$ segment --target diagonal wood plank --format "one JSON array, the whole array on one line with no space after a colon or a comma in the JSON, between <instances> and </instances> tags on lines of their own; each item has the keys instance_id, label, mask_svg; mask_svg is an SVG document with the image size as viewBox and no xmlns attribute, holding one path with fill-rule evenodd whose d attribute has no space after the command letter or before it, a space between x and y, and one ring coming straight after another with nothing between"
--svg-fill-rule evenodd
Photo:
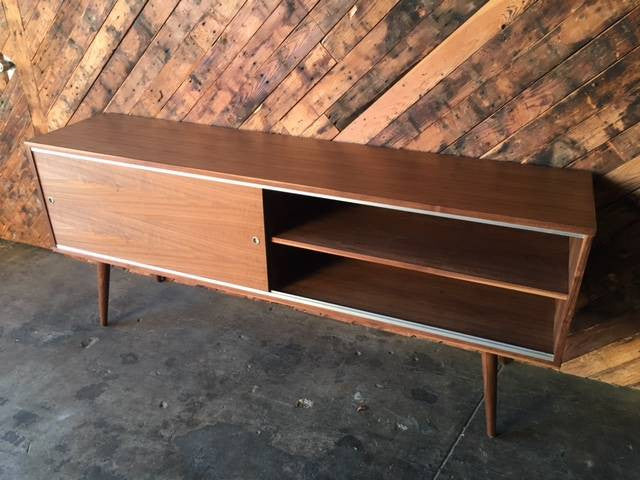
<instances>
[{"instance_id":1,"label":"diagonal wood plank","mask_svg":"<svg viewBox=\"0 0 640 480\"><path fill-rule=\"evenodd\" d=\"M238 88L233 86L235 77L231 77L231 81L226 89L231 93L231 97L224 106L219 105L217 109L210 109L210 115L202 117L205 121L219 125L238 127L252 112L284 79L317 44L322 37L322 32L312 18L307 16L256 71L250 74L248 80Z\"/></svg>"},{"instance_id":2,"label":"diagonal wood plank","mask_svg":"<svg viewBox=\"0 0 640 480\"><path fill-rule=\"evenodd\" d=\"M422 1L404 0L397 4L381 22L377 24L361 42L353 49L315 86L307 93L303 99L294 106L280 122L283 130L293 135L302 133L360 78L366 73L402 39L404 32L412 30L424 18L429 14L435 4L440 3L436 0L426 0Z\"/></svg>"},{"instance_id":3,"label":"diagonal wood plank","mask_svg":"<svg viewBox=\"0 0 640 480\"><path fill-rule=\"evenodd\" d=\"M202 123L215 123L221 125L227 124L222 114L224 110L233 100L234 92L252 77L257 74L264 63L307 14L309 10L297 0L281 1L236 58L210 88L199 99L185 119ZM301 59L314 45L308 45L303 37ZM321 39L321 31L318 28L316 34L311 32L313 44ZM293 42L294 49L300 42L299 38ZM267 66L267 72L262 72L262 78L269 73ZM271 81L268 77L264 81Z\"/></svg>"},{"instance_id":4,"label":"diagonal wood plank","mask_svg":"<svg viewBox=\"0 0 640 480\"><path fill-rule=\"evenodd\" d=\"M214 5L215 0L181 0L166 22L155 37L133 69L108 103L105 112L128 113L134 106L157 75L174 54L185 38L202 16L202 14Z\"/></svg>"},{"instance_id":5,"label":"diagonal wood plank","mask_svg":"<svg viewBox=\"0 0 640 480\"><path fill-rule=\"evenodd\" d=\"M0 2L0 51L3 49L6 43L9 38L10 34L8 23L6 18L4 6Z\"/></svg>"},{"instance_id":6,"label":"diagonal wood plank","mask_svg":"<svg viewBox=\"0 0 640 480\"><path fill-rule=\"evenodd\" d=\"M28 49L32 56L36 53L56 16L58 11L64 0L40 0L37 5L34 12L28 22L25 24L25 28L29 33L28 37L26 38Z\"/></svg>"},{"instance_id":7,"label":"diagonal wood plank","mask_svg":"<svg viewBox=\"0 0 640 480\"><path fill-rule=\"evenodd\" d=\"M56 55L66 60L62 63L54 62L44 71L39 83L40 97L44 108L49 109L57 97L65 82L81 59L86 49L91 43L115 3L115 0L90 0L86 7L80 22L78 22L61 49Z\"/></svg>"},{"instance_id":8,"label":"diagonal wood plank","mask_svg":"<svg viewBox=\"0 0 640 480\"><path fill-rule=\"evenodd\" d=\"M11 37L9 45L6 49L11 55L20 71L19 73L22 86L24 90L28 105L31 119L36 132L43 133L47 131L46 119L39 93L35 70L31 62L31 58L25 40L24 30L18 4L16 0L3 0L4 10Z\"/></svg>"},{"instance_id":9,"label":"diagonal wood plank","mask_svg":"<svg viewBox=\"0 0 640 480\"><path fill-rule=\"evenodd\" d=\"M260 0L245 3L239 12L229 24L221 36L198 63L193 70L188 79L184 81L167 102L159 113L158 117L175 120L182 120L190 111L199 99L214 83L217 79L226 69L278 4L278 0Z\"/></svg>"},{"instance_id":10,"label":"diagonal wood plank","mask_svg":"<svg viewBox=\"0 0 640 480\"><path fill-rule=\"evenodd\" d=\"M48 27L47 32L33 56L33 62L38 78L39 83L42 77L51 65L55 63L68 40L78 21L84 14L88 5L90 0L68 0L61 3L60 8L56 11L54 19Z\"/></svg>"},{"instance_id":11,"label":"diagonal wood plank","mask_svg":"<svg viewBox=\"0 0 640 480\"><path fill-rule=\"evenodd\" d=\"M210 10L206 12L194 28L184 40L175 55L166 63L131 111L135 115L154 116L158 113L184 80L191 74L194 65L203 57L205 53L220 36L229 22L242 6L245 0L220 0Z\"/></svg>"},{"instance_id":12,"label":"diagonal wood plank","mask_svg":"<svg viewBox=\"0 0 640 480\"><path fill-rule=\"evenodd\" d=\"M523 127L487 152L483 157L507 160L517 161L532 151L538 142L548 142L558 133L582 120L588 116L595 105L601 105L611 99L613 90L618 91L636 90L640 75L640 46L636 48L588 83L573 92L534 120ZM613 77L618 79L616 84L610 83Z\"/></svg>"},{"instance_id":13,"label":"diagonal wood plank","mask_svg":"<svg viewBox=\"0 0 640 480\"><path fill-rule=\"evenodd\" d=\"M361 78L339 99L327 110L326 115L339 130L344 128L388 88L394 84L398 79L441 42L484 4L487 0L445 0L439 5L404 38L379 62Z\"/></svg>"},{"instance_id":14,"label":"diagonal wood plank","mask_svg":"<svg viewBox=\"0 0 640 480\"><path fill-rule=\"evenodd\" d=\"M392 121L419 99L422 94L432 88L468 58L486 42L510 23L533 2L529 0L491 0L422 60L398 82L378 99L337 136L336 140L349 142L366 143L372 139Z\"/></svg>"},{"instance_id":15,"label":"diagonal wood plank","mask_svg":"<svg viewBox=\"0 0 640 480\"><path fill-rule=\"evenodd\" d=\"M94 82L71 118L71 122L76 122L89 117L94 113L104 110L115 93L125 80L143 54L147 47L174 9L179 0L150 0L145 6Z\"/></svg>"},{"instance_id":16,"label":"diagonal wood plank","mask_svg":"<svg viewBox=\"0 0 640 480\"><path fill-rule=\"evenodd\" d=\"M572 16L555 31L541 49L550 49L548 53L533 56L527 59L556 57L559 65L531 85L522 93L472 128L448 148L446 152L475 156L481 155L529 121L544 112L548 107L603 70L627 53L640 42L640 37L629 32L640 32L640 8L636 9L596 38L592 39L618 17L602 14L600 9L588 4L576 12L579 16ZM449 144L459 135L465 132L465 128L452 128L450 133L440 134L434 130L442 125L436 125L428 131L424 131L420 138L415 138L411 148L423 146L427 142L431 145L437 140L440 147ZM631 4L613 0L606 11L619 15L624 14ZM562 60L577 47L582 46L586 40L592 40L563 63ZM473 118L479 120L477 113ZM566 55L557 55L563 51Z\"/></svg>"},{"instance_id":17,"label":"diagonal wood plank","mask_svg":"<svg viewBox=\"0 0 640 480\"><path fill-rule=\"evenodd\" d=\"M640 81L623 94L615 98L594 113L543 145L536 145L534 149L520 159L521 163L533 163L543 165L559 167L565 167L573 161L605 143L612 137L626 130L640 121Z\"/></svg>"},{"instance_id":18,"label":"diagonal wood plank","mask_svg":"<svg viewBox=\"0 0 640 480\"><path fill-rule=\"evenodd\" d=\"M532 6L484 45L459 67L425 94L415 103L389 124L368 143L399 148L405 146L422 131L457 105L489 79L501 74L511 63L516 61L546 37L561 22L584 2L584 0L572 0L558 3L553 0L540 0Z\"/></svg>"},{"instance_id":19,"label":"diagonal wood plank","mask_svg":"<svg viewBox=\"0 0 640 480\"><path fill-rule=\"evenodd\" d=\"M48 125L51 130L63 127L71 117L100 72L106 62L144 5L145 0L118 0L102 25L90 46L86 50L80 62L68 79L48 112Z\"/></svg>"},{"instance_id":20,"label":"diagonal wood plank","mask_svg":"<svg viewBox=\"0 0 640 480\"><path fill-rule=\"evenodd\" d=\"M344 15L322 40L322 44L333 58L337 61L342 60L375 25L397 4L399 0L358 0L349 10L348 14Z\"/></svg>"},{"instance_id":21,"label":"diagonal wood plank","mask_svg":"<svg viewBox=\"0 0 640 480\"><path fill-rule=\"evenodd\" d=\"M283 117L289 109L295 105L336 63L334 59L320 43L315 47L277 87L254 111L248 119L242 124L241 128L253 130L271 131L279 119Z\"/></svg>"}]
</instances>

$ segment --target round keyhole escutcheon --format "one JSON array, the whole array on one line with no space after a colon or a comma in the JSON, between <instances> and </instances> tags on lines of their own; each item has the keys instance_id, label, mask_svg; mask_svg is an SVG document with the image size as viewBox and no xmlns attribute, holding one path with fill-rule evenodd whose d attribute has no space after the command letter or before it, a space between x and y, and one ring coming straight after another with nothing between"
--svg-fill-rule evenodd
<instances>
[{"instance_id":1,"label":"round keyhole escutcheon","mask_svg":"<svg viewBox=\"0 0 640 480\"><path fill-rule=\"evenodd\" d=\"M47 200L50 205L54 205L55 204L55 200L52 196L48 196L47 199Z\"/></svg>"},{"instance_id":2,"label":"round keyhole escutcheon","mask_svg":"<svg viewBox=\"0 0 640 480\"><path fill-rule=\"evenodd\" d=\"M254 245L258 245L260 244L260 240L257 236L253 236L252 235L251 240Z\"/></svg>"}]
</instances>

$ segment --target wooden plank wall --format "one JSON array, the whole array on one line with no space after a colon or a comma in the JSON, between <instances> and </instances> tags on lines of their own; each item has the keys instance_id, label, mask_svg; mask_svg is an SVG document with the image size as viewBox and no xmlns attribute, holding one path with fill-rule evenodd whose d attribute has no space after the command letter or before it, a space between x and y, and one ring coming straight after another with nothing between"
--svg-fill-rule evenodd
<instances>
[{"instance_id":1,"label":"wooden plank wall","mask_svg":"<svg viewBox=\"0 0 640 480\"><path fill-rule=\"evenodd\" d=\"M59 128L102 111L115 112L321 138L595 171L600 228L580 302L578 330L591 332L573 352L573 357L640 330L640 100L640 0L266 0L3 0L0 15L0 50L18 65L12 80L0 77L0 237L49 247L42 207L34 194L35 183L20 144L34 133ZM618 367L608 362L607 369L626 368L621 384L640 386L640 352L635 356L626 350ZM574 373L596 376L591 369L573 368Z\"/></svg>"}]
</instances>

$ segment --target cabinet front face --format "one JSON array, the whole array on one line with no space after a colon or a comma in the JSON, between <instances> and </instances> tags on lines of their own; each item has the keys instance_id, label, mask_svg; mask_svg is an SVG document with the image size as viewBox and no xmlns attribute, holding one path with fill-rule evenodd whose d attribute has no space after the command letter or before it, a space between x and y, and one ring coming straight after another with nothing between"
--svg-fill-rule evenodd
<instances>
[{"instance_id":1,"label":"cabinet front face","mask_svg":"<svg viewBox=\"0 0 640 480\"><path fill-rule=\"evenodd\" d=\"M225 184L209 180L85 160L38 152L33 152L57 245L114 258L123 263L208 279L261 290L268 290L262 197L261 189Z\"/></svg>"}]
</instances>

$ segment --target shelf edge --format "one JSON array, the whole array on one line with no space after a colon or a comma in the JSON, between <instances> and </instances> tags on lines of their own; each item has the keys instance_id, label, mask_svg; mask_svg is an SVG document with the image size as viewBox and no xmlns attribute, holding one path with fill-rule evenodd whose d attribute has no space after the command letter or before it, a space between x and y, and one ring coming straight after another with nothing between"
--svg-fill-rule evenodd
<instances>
[{"instance_id":1,"label":"shelf edge","mask_svg":"<svg viewBox=\"0 0 640 480\"><path fill-rule=\"evenodd\" d=\"M497 280L493 280L478 276L455 272L441 268L404 262L400 261L372 255L360 254L341 249L320 246L307 242L292 240L276 235L270 238L272 243L307 250L348 258L414 271L467 282L495 287L527 294L562 300L567 300L569 294L550 290L542 289L514 283Z\"/></svg>"},{"instance_id":2,"label":"shelf edge","mask_svg":"<svg viewBox=\"0 0 640 480\"><path fill-rule=\"evenodd\" d=\"M547 362L553 362L554 354L540 351L474 336L449 330L408 321L397 318L340 305L282 292L272 289L269 293L274 297L284 300L327 310L359 317L378 322L435 335L446 338L514 354Z\"/></svg>"}]
</instances>

